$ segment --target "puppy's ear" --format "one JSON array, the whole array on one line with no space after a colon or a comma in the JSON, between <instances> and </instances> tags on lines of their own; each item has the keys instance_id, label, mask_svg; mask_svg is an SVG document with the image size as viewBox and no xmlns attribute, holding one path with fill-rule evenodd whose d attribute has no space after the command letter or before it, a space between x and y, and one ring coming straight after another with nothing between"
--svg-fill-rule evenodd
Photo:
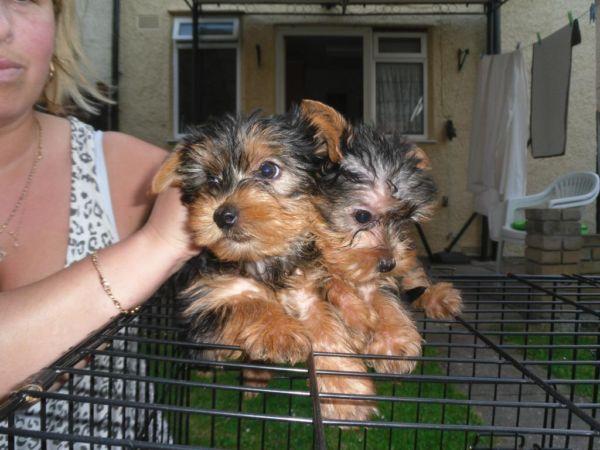
<instances>
[{"instance_id":1,"label":"puppy's ear","mask_svg":"<svg viewBox=\"0 0 600 450\"><path fill-rule=\"evenodd\" d=\"M317 152L320 156L327 156L331 161L336 163L340 162L343 158L342 152L340 146L340 139L349 126L344 117L337 111L329 106L317 101L305 99L300 102L300 110L302 115L310 120L310 122L318 129L318 137L322 138L325 144L324 147Z\"/></svg>"},{"instance_id":2,"label":"puppy's ear","mask_svg":"<svg viewBox=\"0 0 600 450\"><path fill-rule=\"evenodd\" d=\"M431 164L430 160L425 151L420 148L415 146L406 153L408 158L417 160L416 168L423 170L431 170Z\"/></svg>"},{"instance_id":3,"label":"puppy's ear","mask_svg":"<svg viewBox=\"0 0 600 450\"><path fill-rule=\"evenodd\" d=\"M152 193L157 194L162 192L172 186L179 186L179 176L177 172L180 163L181 151L178 147L166 159L154 177L152 183Z\"/></svg>"}]
</instances>

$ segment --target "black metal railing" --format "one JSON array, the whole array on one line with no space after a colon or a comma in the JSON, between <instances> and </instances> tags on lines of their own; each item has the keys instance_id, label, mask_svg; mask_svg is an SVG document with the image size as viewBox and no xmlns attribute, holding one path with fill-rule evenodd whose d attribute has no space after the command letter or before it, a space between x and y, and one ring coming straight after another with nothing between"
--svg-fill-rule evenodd
<instances>
[{"instance_id":1,"label":"black metal railing","mask_svg":"<svg viewBox=\"0 0 600 450\"><path fill-rule=\"evenodd\" d=\"M549 448L600 449L599 393L600 375L600 278L571 276L542 277L510 275L506 276L462 276L440 277L453 282L463 293L466 310L454 320L430 320L418 312L415 316L425 344L416 369L411 374L350 373L339 370L319 370L314 363L315 358L345 357L366 359L385 358L377 355L349 355L315 352L306 364L293 367L242 361L219 361L208 356L196 359L197 350L230 349L234 347L187 342L174 314L175 307L164 299L154 298L134 317L117 319L65 355L43 373L41 379L15 394L0 409L0 447L17 448L31 442L44 446L65 442L73 449L79 443L130 448L226 448L429 449ZM366 422L328 419L322 415L321 403L332 399L375 402L380 413ZM376 385L376 394L364 396L317 391L317 378L329 376L369 377ZM269 372L271 380L267 385L244 385L242 372L250 370ZM27 402L36 401L36 412L26 416ZM23 418L37 417L31 424Z\"/></svg>"}]
</instances>

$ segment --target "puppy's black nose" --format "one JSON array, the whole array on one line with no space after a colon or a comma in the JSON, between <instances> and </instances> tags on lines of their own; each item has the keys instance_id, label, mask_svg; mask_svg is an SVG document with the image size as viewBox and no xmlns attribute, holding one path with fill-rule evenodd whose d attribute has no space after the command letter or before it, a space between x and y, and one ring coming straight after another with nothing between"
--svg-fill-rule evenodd
<instances>
[{"instance_id":1,"label":"puppy's black nose","mask_svg":"<svg viewBox=\"0 0 600 450\"><path fill-rule=\"evenodd\" d=\"M219 228L224 229L229 229L237 222L238 218L238 210L233 206L226 204L219 206L215 211L213 215L213 219Z\"/></svg>"},{"instance_id":2,"label":"puppy's black nose","mask_svg":"<svg viewBox=\"0 0 600 450\"><path fill-rule=\"evenodd\" d=\"M395 260L392 258L388 258L384 259L380 259L378 266L378 270L383 273L386 273L391 271L395 268L396 264Z\"/></svg>"}]
</instances>

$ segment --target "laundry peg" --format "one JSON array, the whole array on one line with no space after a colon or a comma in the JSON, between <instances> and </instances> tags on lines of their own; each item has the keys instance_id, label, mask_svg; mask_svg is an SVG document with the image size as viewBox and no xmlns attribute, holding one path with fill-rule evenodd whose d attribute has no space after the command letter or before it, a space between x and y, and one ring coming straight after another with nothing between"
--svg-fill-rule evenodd
<instances>
[{"instance_id":1,"label":"laundry peg","mask_svg":"<svg viewBox=\"0 0 600 450\"><path fill-rule=\"evenodd\" d=\"M516 45L516 49L517 51L520 50L521 44L521 43L519 40Z\"/></svg>"},{"instance_id":2,"label":"laundry peg","mask_svg":"<svg viewBox=\"0 0 600 450\"><path fill-rule=\"evenodd\" d=\"M568 14L567 14L569 22L569 25L573 26L573 22L574 22L572 11L568 11Z\"/></svg>"},{"instance_id":3,"label":"laundry peg","mask_svg":"<svg viewBox=\"0 0 600 450\"><path fill-rule=\"evenodd\" d=\"M537 40L539 45L543 44L542 43L541 35L538 31L537 34Z\"/></svg>"},{"instance_id":4,"label":"laundry peg","mask_svg":"<svg viewBox=\"0 0 600 450\"><path fill-rule=\"evenodd\" d=\"M589 13L589 17L590 23L595 23L596 21L596 13L597 11L595 2L592 2L590 8Z\"/></svg>"}]
</instances>

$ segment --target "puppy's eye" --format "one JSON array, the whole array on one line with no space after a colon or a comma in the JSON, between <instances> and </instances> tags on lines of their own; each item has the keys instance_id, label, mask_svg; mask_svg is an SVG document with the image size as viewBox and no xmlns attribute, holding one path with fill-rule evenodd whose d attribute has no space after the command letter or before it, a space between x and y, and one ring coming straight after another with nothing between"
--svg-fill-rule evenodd
<instances>
[{"instance_id":1,"label":"puppy's eye","mask_svg":"<svg viewBox=\"0 0 600 450\"><path fill-rule=\"evenodd\" d=\"M359 223L364 224L371 222L372 218L373 218L372 214L368 211L364 210L356 210L354 214L354 216L355 220Z\"/></svg>"},{"instance_id":2,"label":"puppy's eye","mask_svg":"<svg viewBox=\"0 0 600 450\"><path fill-rule=\"evenodd\" d=\"M221 183L221 181L218 177L210 175L208 176L207 177L207 183L209 186L210 187L219 187Z\"/></svg>"},{"instance_id":3,"label":"puppy's eye","mask_svg":"<svg viewBox=\"0 0 600 450\"><path fill-rule=\"evenodd\" d=\"M258 170L258 176L265 179L274 179L278 177L280 173L280 168L274 163L270 161L266 161L261 164Z\"/></svg>"}]
</instances>

